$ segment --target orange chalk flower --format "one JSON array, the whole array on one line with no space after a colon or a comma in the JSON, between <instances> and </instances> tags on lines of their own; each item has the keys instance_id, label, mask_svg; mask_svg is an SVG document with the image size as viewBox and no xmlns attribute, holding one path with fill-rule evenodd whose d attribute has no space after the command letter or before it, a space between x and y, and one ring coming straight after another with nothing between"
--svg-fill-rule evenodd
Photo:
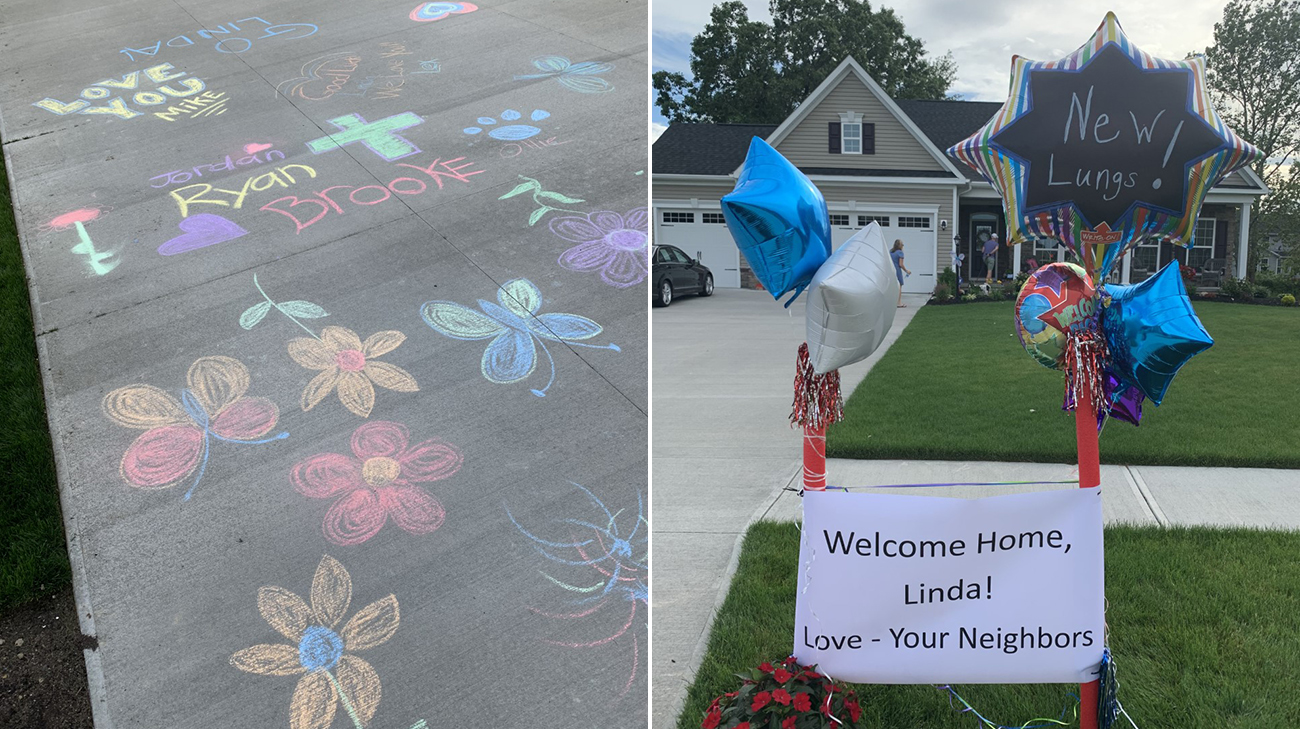
<instances>
[{"instance_id":1,"label":"orange chalk flower","mask_svg":"<svg viewBox=\"0 0 1300 729\"><path fill-rule=\"evenodd\" d=\"M327 555L322 558L313 579L310 596L310 606L294 593L276 586L263 586L258 593L258 608L263 618L292 644L260 644L237 652L229 658L232 665L243 671L260 675L285 676L304 674L298 682L291 701L290 729L329 729L340 702L356 727L365 726L374 715L381 697L380 678L368 662L349 653L375 647L387 641L397 630L400 616L396 596L390 595L365 607L338 629L351 601L351 578L346 569L336 560Z\"/></svg>"},{"instance_id":2,"label":"orange chalk flower","mask_svg":"<svg viewBox=\"0 0 1300 729\"><path fill-rule=\"evenodd\" d=\"M303 368L321 371L307 385L302 395L301 404L304 411L311 409L333 391L337 390L340 402L350 411L367 418L375 403L375 385L398 392L415 392L419 389L416 381L405 369L374 359L397 348L407 338L399 331L378 331L362 342L356 333L343 327L325 326L319 339L297 337L288 344L288 353Z\"/></svg>"}]
</instances>

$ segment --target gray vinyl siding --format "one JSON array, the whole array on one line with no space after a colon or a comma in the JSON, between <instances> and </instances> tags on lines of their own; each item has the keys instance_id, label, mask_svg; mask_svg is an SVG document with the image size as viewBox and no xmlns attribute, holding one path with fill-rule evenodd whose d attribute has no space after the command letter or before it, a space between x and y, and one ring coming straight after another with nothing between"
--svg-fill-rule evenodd
<instances>
[{"instance_id":1,"label":"gray vinyl siding","mask_svg":"<svg viewBox=\"0 0 1300 729\"><path fill-rule=\"evenodd\" d=\"M692 184L666 183L655 180L653 184L653 199L656 205L665 200L683 201L698 200L701 205L715 204L725 195L731 192L734 187L734 181L715 184L711 183L706 185Z\"/></svg>"},{"instance_id":2,"label":"gray vinyl siding","mask_svg":"<svg viewBox=\"0 0 1300 729\"><path fill-rule=\"evenodd\" d=\"M848 72L833 90L776 146L777 150L798 167L824 168L828 167L940 171L945 169L852 72ZM863 115L863 122L875 124L875 154L829 154L828 149L828 123L841 121L839 114L852 111Z\"/></svg>"}]
</instances>

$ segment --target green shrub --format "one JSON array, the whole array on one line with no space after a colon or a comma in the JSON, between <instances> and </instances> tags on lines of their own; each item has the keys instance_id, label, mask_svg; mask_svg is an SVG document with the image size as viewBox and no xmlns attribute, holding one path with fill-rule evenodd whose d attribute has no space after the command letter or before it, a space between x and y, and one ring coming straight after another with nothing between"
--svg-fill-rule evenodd
<instances>
[{"instance_id":1,"label":"green shrub","mask_svg":"<svg viewBox=\"0 0 1300 729\"><path fill-rule=\"evenodd\" d=\"M1296 297L1289 293L1283 295L1281 295L1280 299L1281 303L1285 306L1296 306Z\"/></svg>"},{"instance_id":2,"label":"green shrub","mask_svg":"<svg viewBox=\"0 0 1300 729\"><path fill-rule=\"evenodd\" d=\"M945 267L938 278L938 284L946 286L950 292L958 290L957 280L957 276L951 267Z\"/></svg>"},{"instance_id":3,"label":"green shrub","mask_svg":"<svg viewBox=\"0 0 1300 729\"><path fill-rule=\"evenodd\" d=\"M1220 296L1237 300L1243 300L1251 298L1252 294L1252 289L1250 283L1244 279L1232 278L1228 278L1222 284L1220 288Z\"/></svg>"},{"instance_id":4,"label":"green shrub","mask_svg":"<svg viewBox=\"0 0 1300 729\"><path fill-rule=\"evenodd\" d=\"M977 300L977 297L975 293L969 293L962 296L960 300L967 302L972 302Z\"/></svg>"},{"instance_id":5,"label":"green shrub","mask_svg":"<svg viewBox=\"0 0 1300 729\"><path fill-rule=\"evenodd\" d=\"M1275 274L1264 272L1257 272L1255 279L1255 284L1267 290L1269 298L1280 296L1284 294L1300 295L1300 282L1286 274Z\"/></svg>"},{"instance_id":6,"label":"green shrub","mask_svg":"<svg viewBox=\"0 0 1300 729\"><path fill-rule=\"evenodd\" d=\"M1263 299L1271 298L1271 294L1267 287L1257 284L1252 287L1252 294L1254 298Z\"/></svg>"},{"instance_id":7,"label":"green shrub","mask_svg":"<svg viewBox=\"0 0 1300 729\"><path fill-rule=\"evenodd\" d=\"M932 295L935 300L940 302L944 302L952 298L952 292L948 285L944 283L939 283L935 288Z\"/></svg>"},{"instance_id":8,"label":"green shrub","mask_svg":"<svg viewBox=\"0 0 1300 729\"><path fill-rule=\"evenodd\" d=\"M1025 272L1021 272L1015 277L1014 284L1014 289L1017 294L1022 289L1028 278L1029 274Z\"/></svg>"},{"instance_id":9,"label":"green shrub","mask_svg":"<svg viewBox=\"0 0 1300 729\"><path fill-rule=\"evenodd\" d=\"M1198 288L1197 286L1189 281L1185 281L1185 285L1186 293L1188 297L1196 297Z\"/></svg>"}]
</instances>

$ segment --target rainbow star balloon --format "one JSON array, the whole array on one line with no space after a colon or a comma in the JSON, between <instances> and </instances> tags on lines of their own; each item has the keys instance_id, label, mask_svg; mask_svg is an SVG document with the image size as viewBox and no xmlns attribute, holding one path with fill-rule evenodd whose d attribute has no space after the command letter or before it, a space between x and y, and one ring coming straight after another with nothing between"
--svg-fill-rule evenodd
<instances>
[{"instance_id":1,"label":"rainbow star balloon","mask_svg":"<svg viewBox=\"0 0 1300 729\"><path fill-rule=\"evenodd\" d=\"M1013 56L1009 98L981 130L949 149L948 154L978 171L1002 196L1011 245L1033 238L1055 238L1077 255L1093 281L1103 281L1127 250L1152 236L1190 247L1196 218L1207 191L1232 172L1262 159L1261 153L1226 126L1212 106L1207 90L1204 59L1169 60L1153 57L1129 41L1114 14L1109 12L1090 40L1067 57L1046 63Z\"/></svg>"}]
</instances>

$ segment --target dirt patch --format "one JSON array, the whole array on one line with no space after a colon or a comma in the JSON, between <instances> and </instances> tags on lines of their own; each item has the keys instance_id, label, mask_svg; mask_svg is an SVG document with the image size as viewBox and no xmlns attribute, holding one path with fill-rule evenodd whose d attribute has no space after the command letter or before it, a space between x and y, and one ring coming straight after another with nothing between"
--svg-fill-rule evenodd
<instances>
[{"instance_id":1,"label":"dirt patch","mask_svg":"<svg viewBox=\"0 0 1300 729\"><path fill-rule=\"evenodd\" d=\"M98 647L94 638L82 635L78 624L71 587L62 592L33 601L0 617L0 726L33 729L89 729L93 727L83 652L83 647Z\"/></svg>"}]
</instances>

